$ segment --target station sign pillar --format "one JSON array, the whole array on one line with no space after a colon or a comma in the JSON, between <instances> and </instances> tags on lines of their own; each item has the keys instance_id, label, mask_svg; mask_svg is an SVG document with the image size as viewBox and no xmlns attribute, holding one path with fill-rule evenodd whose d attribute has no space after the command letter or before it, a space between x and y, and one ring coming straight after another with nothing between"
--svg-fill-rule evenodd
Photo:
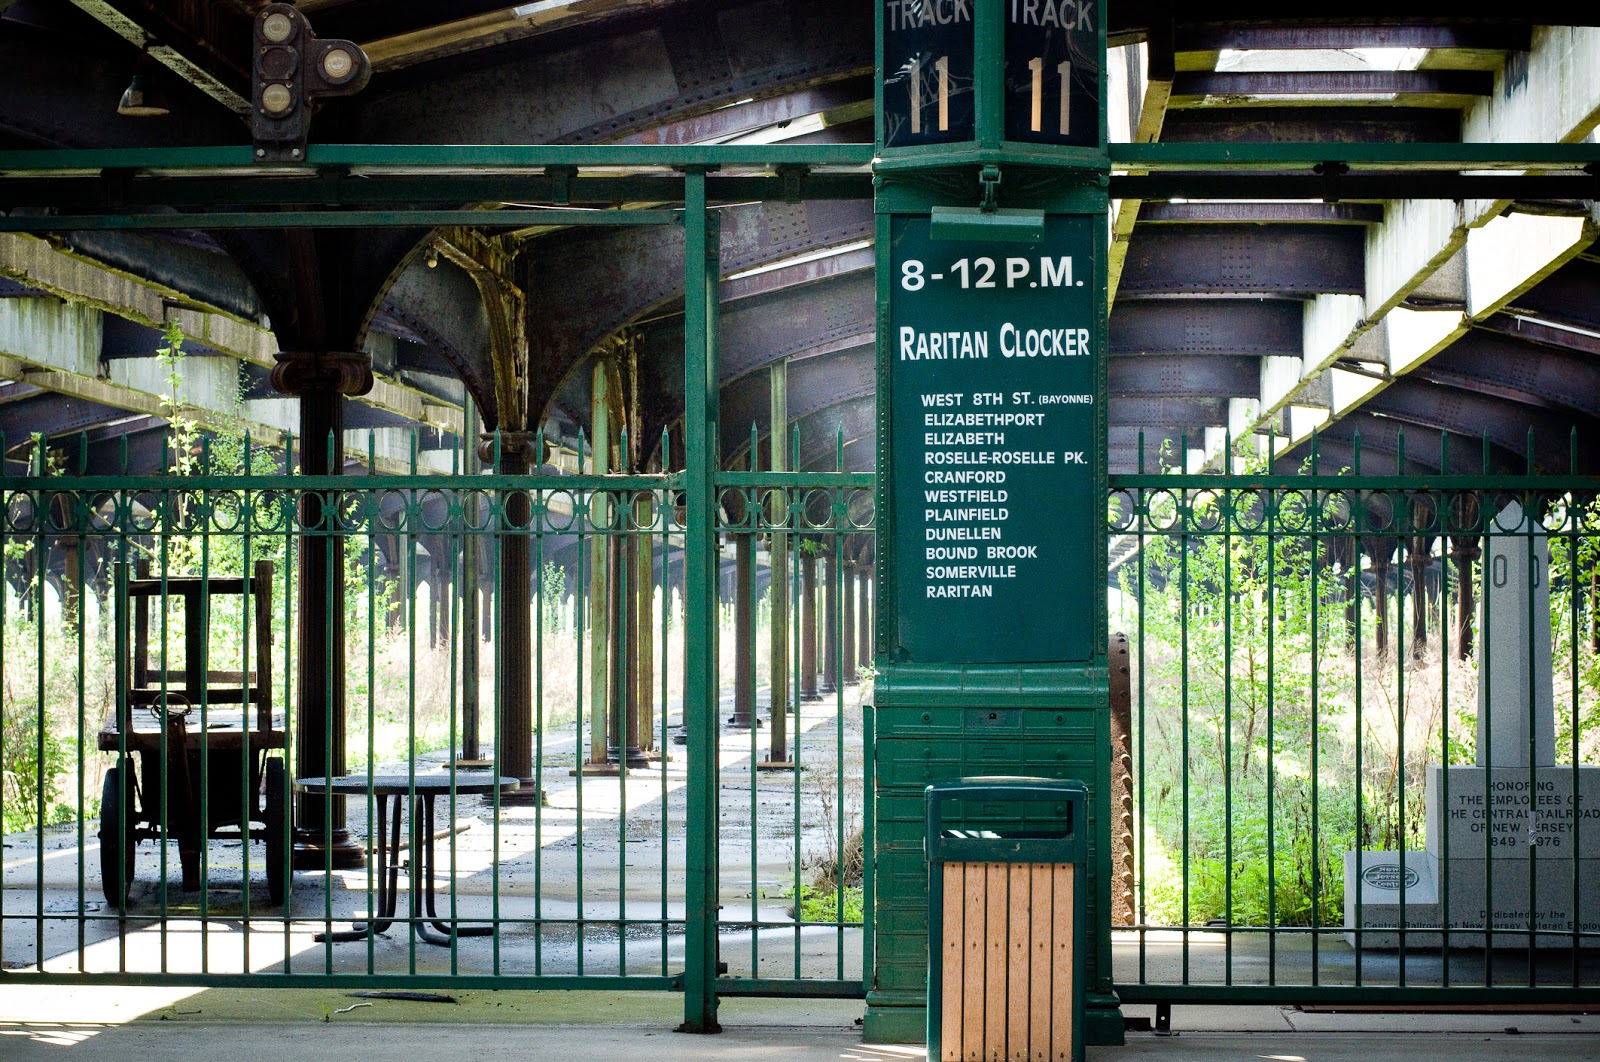
<instances>
[{"instance_id":1,"label":"station sign pillar","mask_svg":"<svg viewBox=\"0 0 1600 1062\"><path fill-rule=\"evenodd\" d=\"M1122 1024L1110 968L1110 741L1106 600L1106 348L1109 161L1105 141L1105 31L1103 0L878 0L877 158L878 420L877 674L873 707L873 929L865 1038L878 1042L920 1042L925 1033L929 914L923 840L924 788L976 775L1018 775L1081 780L1089 790L1086 937L1083 941L1087 1044L1122 1043Z\"/></svg>"}]
</instances>

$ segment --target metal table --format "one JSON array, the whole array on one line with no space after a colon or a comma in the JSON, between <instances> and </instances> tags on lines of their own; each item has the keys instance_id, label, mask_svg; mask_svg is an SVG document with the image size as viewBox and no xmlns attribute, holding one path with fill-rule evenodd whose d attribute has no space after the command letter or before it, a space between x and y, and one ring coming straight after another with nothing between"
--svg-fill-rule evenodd
<instances>
[{"instance_id":1,"label":"metal table","mask_svg":"<svg viewBox=\"0 0 1600 1062\"><path fill-rule=\"evenodd\" d=\"M315 940L349 941L367 939L371 934L384 932L396 919L399 867L398 861L403 801L413 794L412 820L418 827L409 833L411 872L409 876L410 912L406 920L421 939L439 945L449 945L456 937L492 935L494 925L460 926L444 921L436 911L434 803L439 796L508 793L518 790L520 782L514 777L488 775L431 773L425 774L353 775L299 778L293 784L296 791L320 795L371 795L377 806L377 868L378 900L375 921L356 924L352 930L318 933Z\"/></svg>"}]
</instances>

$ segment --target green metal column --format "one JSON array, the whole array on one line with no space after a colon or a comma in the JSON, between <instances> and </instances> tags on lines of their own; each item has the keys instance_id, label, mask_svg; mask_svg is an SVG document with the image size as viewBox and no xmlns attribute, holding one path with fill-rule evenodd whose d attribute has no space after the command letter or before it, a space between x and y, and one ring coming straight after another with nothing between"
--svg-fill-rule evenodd
<instances>
[{"instance_id":1,"label":"green metal column","mask_svg":"<svg viewBox=\"0 0 1600 1062\"><path fill-rule=\"evenodd\" d=\"M607 763L607 734L610 687L611 610L610 599L612 536L597 534L590 538L589 630L590 634L589 686L590 766L601 766ZM607 368L604 360L597 358L593 365L591 399L591 472L596 476L610 473L610 398ZM595 527L608 524L607 500L602 491L590 494L591 520Z\"/></svg>"},{"instance_id":2,"label":"green metal column","mask_svg":"<svg viewBox=\"0 0 1600 1062\"><path fill-rule=\"evenodd\" d=\"M864 1034L869 1041L920 1042L925 1039L929 918L922 793L927 785L978 775L1025 775L1082 781L1089 792L1084 957L1087 1044L1121 1043L1123 1021L1112 989L1109 920L1109 704L1106 647L1106 263L1109 160L1104 138L1104 4L1044 5L975 0L951 7L942 25L904 5L879 5L877 114L878 454L875 689L872 719L873 955Z\"/></svg>"},{"instance_id":3,"label":"green metal column","mask_svg":"<svg viewBox=\"0 0 1600 1062\"><path fill-rule=\"evenodd\" d=\"M769 762L776 764L788 762L787 714L790 698L790 649L789 534L783 531L774 531L771 536L770 553L771 590L770 667L770 739ZM787 359L779 359L769 370L770 433L769 437L770 467L775 473L788 470L788 438ZM768 517L774 526L787 523L787 498L778 497L771 500Z\"/></svg>"},{"instance_id":4,"label":"green metal column","mask_svg":"<svg viewBox=\"0 0 1600 1062\"><path fill-rule=\"evenodd\" d=\"M481 759L480 678L481 643L480 610L481 606L480 557L482 546L480 535L465 530L460 537L461 560L460 607L460 642L462 657L462 749L456 766L489 766ZM462 450L463 474L476 473L478 461L473 442L479 434L479 419L476 401L469 394L464 401L464 424L463 437L468 443Z\"/></svg>"},{"instance_id":5,"label":"green metal column","mask_svg":"<svg viewBox=\"0 0 1600 1062\"><path fill-rule=\"evenodd\" d=\"M685 1019L682 1028L689 1032L720 1032L717 1016L718 829L717 548L714 483L717 460L719 363L717 335L720 246L717 215L707 210L704 168L690 168L685 181L685 466L684 476L686 621L684 719L687 739Z\"/></svg>"}]
</instances>

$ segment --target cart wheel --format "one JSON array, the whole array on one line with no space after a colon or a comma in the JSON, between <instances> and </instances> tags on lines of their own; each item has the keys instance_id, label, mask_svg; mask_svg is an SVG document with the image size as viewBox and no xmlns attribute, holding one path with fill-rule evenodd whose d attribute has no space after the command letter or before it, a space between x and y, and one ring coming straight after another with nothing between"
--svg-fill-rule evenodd
<instances>
[{"instance_id":1,"label":"cart wheel","mask_svg":"<svg viewBox=\"0 0 1600 1062\"><path fill-rule=\"evenodd\" d=\"M288 807L288 789L284 763L281 758L273 757L266 760L264 774L265 792L264 811L265 865L271 902L280 906L285 902L288 891L288 850L290 839Z\"/></svg>"},{"instance_id":2,"label":"cart wheel","mask_svg":"<svg viewBox=\"0 0 1600 1062\"><path fill-rule=\"evenodd\" d=\"M114 906L124 904L134 877L136 839L131 818L131 788L123 783L121 769L114 767L107 769L103 784L101 820L99 835L102 887L105 898Z\"/></svg>"}]
</instances>

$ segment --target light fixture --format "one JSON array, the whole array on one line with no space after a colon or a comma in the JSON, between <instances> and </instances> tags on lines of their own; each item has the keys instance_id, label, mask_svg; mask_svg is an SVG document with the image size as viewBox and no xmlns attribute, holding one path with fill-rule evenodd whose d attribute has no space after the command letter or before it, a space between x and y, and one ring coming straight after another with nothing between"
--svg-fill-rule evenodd
<instances>
[{"instance_id":1,"label":"light fixture","mask_svg":"<svg viewBox=\"0 0 1600 1062\"><path fill-rule=\"evenodd\" d=\"M430 248L427 253L425 261L428 268L433 269L437 268L439 260L437 250Z\"/></svg>"},{"instance_id":2,"label":"light fixture","mask_svg":"<svg viewBox=\"0 0 1600 1062\"><path fill-rule=\"evenodd\" d=\"M134 117L161 117L170 114L170 107L164 94L154 79L154 64L149 55L149 45L147 41L129 84L121 96L117 109L119 115Z\"/></svg>"}]
</instances>

